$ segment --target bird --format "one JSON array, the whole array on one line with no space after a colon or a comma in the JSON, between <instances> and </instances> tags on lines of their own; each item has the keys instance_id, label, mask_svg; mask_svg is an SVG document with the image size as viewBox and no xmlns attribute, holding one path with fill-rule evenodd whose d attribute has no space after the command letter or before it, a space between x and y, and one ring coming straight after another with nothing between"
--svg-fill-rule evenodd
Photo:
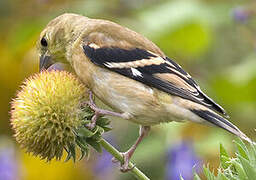
<instances>
[{"instance_id":1,"label":"bird","mask_svg":"<svg viewBox=\"0 0 256 180\"><path fill-rule=\"evenodd\" d=\"M72 69L77 76L90 90L90 100L87 104L96 112L89 127L94 127L99 115L110 115L119 117L137 124L140 126L139 136L136 141L129 150L123 153L124 162L121 165L120 169L124 172L129 171L128 163L136 148L147 134L149 133L151 126L166 122L177 121L175 122L191 121L197 123L212 125L222 128L239 137L249 142L252 142L240 129L227 120L228 116L224 109L202 91L194 79L177 63L173 59L168 57L151 41L142 35L118 24L107 20L89 18L81 15L69 13L65 13L57 17L49 22L41 33L37 45L40 59L39 67L40 71L51 69ZM105 104L111 108L111 110L100 109L94 102L93 96L95 96Z\"/></svg>"}]
</instances>

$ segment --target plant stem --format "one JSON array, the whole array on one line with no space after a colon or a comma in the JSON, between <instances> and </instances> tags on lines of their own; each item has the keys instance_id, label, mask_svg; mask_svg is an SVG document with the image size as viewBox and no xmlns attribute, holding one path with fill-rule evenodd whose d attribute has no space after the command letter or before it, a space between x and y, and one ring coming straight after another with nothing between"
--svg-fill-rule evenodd
<instances>
[{"instance_id":1,"label":"plant stem","mask_svg":"<svg viewBox=\"0 0 256 180\"><path fill-rule=\"evenodd\" d=\"M123 157L120 152L105 140L106 139L101 138L100 143L104 149L114 156L116 159L123 163ZM139 180L150 180L147 176L136 167L134 165L133 163L129 162L129 167L132 168L131 170L130 172ZM133 168L131 167L135 167L134 168Z\"/></svg>"}]
</instances>

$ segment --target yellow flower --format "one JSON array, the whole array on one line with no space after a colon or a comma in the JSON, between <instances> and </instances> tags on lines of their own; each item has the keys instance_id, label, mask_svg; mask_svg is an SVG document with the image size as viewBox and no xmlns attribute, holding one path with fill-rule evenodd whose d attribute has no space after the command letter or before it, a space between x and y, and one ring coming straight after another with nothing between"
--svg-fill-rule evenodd
<instances>
[{"instance_id":1,"label":"yellow flower","mask_svg":"<svg viewBox=\"0 0 256 180\"><path fill-rule=\"evenodd\" d=\"M39 156L43 159L51 160L55 157L58 161L61 159L64 149L68 150L76 144L76 135L75 131L82 125L82 117L81 103L87 100L88 97L87 90L83 84L70 73L63 71L52 71L50 72L44 71L26 80L22 86L22 90L18 92L17 97L12 101L11 124L15 132L16 140L20 143L23 148L37 156Z\"/></svg>"}]
</instances>

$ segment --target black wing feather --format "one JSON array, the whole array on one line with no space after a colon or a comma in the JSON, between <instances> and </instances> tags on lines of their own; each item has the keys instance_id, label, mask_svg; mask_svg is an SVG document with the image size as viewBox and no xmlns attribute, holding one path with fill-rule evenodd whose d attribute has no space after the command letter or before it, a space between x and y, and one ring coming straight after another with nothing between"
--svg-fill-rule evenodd
<instances>
[{"instance_id":1,"label":"black wing feather","mask_svg":"<svg viewBox=\"0 0 256 180\"><path fill-rule=\"evenodd\" d=\"M142 73L142 76L134 76L130 68L117 68L113 67L111 68L106 65L108 63L119 63L130 62L157 57L156 55L145 50L137 48L126 50L128 49L122 49L115 47L108 47L94 48L84 44L83 48L84 52L89 59L95 64L108 69L140 82L168 93L177 96L184 98L203 105L213 110L225 115L226 114L223 108L216 103L202 92L199 87L193 79L176 63L167 57L163 58L166 62L167 61L174 66L170 66L167 62L157 65L149 65L135 68ZM170 73L174 74L178 76L191 86L197 90L196 95L192 93L185 89L180 88L170 82L163 80L153 75L157 73Z\"/></svg>"},{"instance_id":2,"label":"black wing feather","mask_svg":"<svg viewBox=\"0 0 256 180\"><path fill-rule=\"evenodd\" d=\"M145 59L149 59L151 57L157 57L147 51L143 50L137 48L129 50L117 48L109 48L105 47L96 49L89 46L83 46L84 51L87 56L88 57L92 60L91 61L98 65L102 65L107 62L115 62L119 63L124 62L128 62Z\"/></svg>"},{"instance_id":3,"label":"black wing feather","mask_svg":"<svg viewBox=\"0 0 256 180\"><path fill-rule=\"evenodd\" d=\"M192 112L196 114L200 117L215 125L216 126L220 127L232 133L249 142L252 142L249 138L234 125L227 120L222 117L216 113L205 110L201 110L191 109Z\"/></svg>"}]
</instances>

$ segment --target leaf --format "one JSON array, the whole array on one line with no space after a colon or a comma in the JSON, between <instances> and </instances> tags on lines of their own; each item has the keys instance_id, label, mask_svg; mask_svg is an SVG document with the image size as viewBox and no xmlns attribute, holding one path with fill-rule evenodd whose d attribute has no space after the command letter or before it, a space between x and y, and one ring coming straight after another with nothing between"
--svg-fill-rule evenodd
<instances>
[{"instance_id":1,"label":"leaf","mask_svg":"<svg viewBox=\"0 0 256 180\"><path fill-rule=\"evenodd\" d=\"M221 172L220 168L218 171L218 175L217 176L218 180L229 180L225 175L223 172Z\"/></svg>"},{"instance_id":2,"label":"leaf","mask_svg":"<svg viewBox=\"0 0 256 180\"><path fill-rule=\"evenodd\" d=\"M110 123L110 122L107 118L103 117L101 117L96 121L96 125L94 129L92 130L89 129L85 126L92 122L91 121L92 116L93 118L94 113L90 108L86 107L84 107L82 115L83 119L82 124L84 124L73 132L76 134L76 142L75 146L69 145L67 149L68 155L66 160L68 160L72 157L75 160L76 155L75 148L77 145L80 149L81 153L80 161L84 156L88 157L89 151L89 145L94 148L97 152L101 153L102 152L102 148L99 142L103 133L110 130L112 128L108 127Z\"/></svg>"},{"instance_id":3,"label":"leaf","mask_svg":"<svg viewBox=\"0 0 256 180\"><path fill-rule=\"evenodd\" d=\"M220 144L220 159L221 167L225 169L229 167L231 165L229 161L230 161L229 155L228 154L226 150L222 144Z\"/></svg>"},{"instance_id":4,"label":"leaf","mask_svg":"<svg viewBox=\"0 0 256 180\"><path fill-rule=\"evenodd\" d=\"M220 144L220 156L222 156L229 157L229 156L226 150L222 144Z\"/></svg>"},{"instance_id":5,"label":"leaf","mask_svg":"<svg viewBox=\"0 0 256 180\"><path fill-rule=\"evenodd\" d=\"M113 129L110 127L103 127L104 131L107 132Z\"/></svg>"},{"instance_id":6,"label":"leaf","mask_svg":"<svg viewBox=\"0 0 256 180\"><path fill-rule=\"evenodd\" d=\"M207 180L215 180L215 177L213 173L209 170L209 167L205 167L204 165L203 169L204 173L207 178Z\"/></svg>"},{"instance_id":7,"label":"leaf","mask_svg":"<svg viewBox=\"0 0 256 180\"><path fill-rule=\"evenodd\" d=\"M80 149L81 153L81 155L79 159L79 161L83 159L84 157L88 155L88 151L84 150L85 149Z\"/></svg>"},{"instance_id":8,"label":"leaf","mask_svg":"<svg viewBox=\"0 0 256 180\"><path fill-rule=\"evenodd\" d=\"M105 132L103 128L98 126L98 130L97 133L99 133L101 135Z\"/></svg>"},{"instance_id":9,"label":"leaf","mask_svg":"<svg viewBox=\"0 0 256 180\"><path fill-rule=\"evenodd\" d=\"M221 166L223 169L226 169L231 166L230 159L230 158L225 156L221 156L220 158Z\"/></svg>"},{"instance_id":10,"label":"leaf","mask_svg":"<svg viewBox=\"0 0 256 180\"><path fill-rule=\"evenodd\" d=\"M78 136L83 137L92 137L95 133L92 132L88 129L84 127L80 128L76 131L76 132Z\"/></svg>"},{"instance_id":11,"label":"leaf","mask_svg":"<svg viewBox=\"0 0 256 180\"><path fill-rule=\"evenodd\" d=\"M77 144L80 148L86 150L84 149L88 149L87 143L85 138L77 137L76 142Z\"/></svg>"},{"instance_id":12,"label":"leaf","mask_svg":"<svg viewBox=\"0 0 256 180\"><path fill-rule=\"evenodd\" d=\"M84 156L88 157L89 148L86 141L83 141L83 139L78 137L76 141L76 142L80 149L81 153L81 157L78 159L81 160Z\"/></svg>"},{"instance_id":13,"label":"leaf","mask_svg":"<svg viewBox=\"0 0 256 180\"><path fill-rule=\"evenodd\" d=\"M234 166L237 172L237 174L239 178L239 180L247 180L248 179L246 174L242 166L238 161L238 159L234 159L232 162L232 163Z\"/></svg>"},{"instance_id":14,"label":"leaf","mask_svg":"<svg viewBox=\"0 0 256 180\"><path fill-rule=\"evenodd\" d=\"M71 156L71 152L66 148L65 149L67 153L67 156L64 162L66 162L70 160Z\"/></svg>"},{"instance_id":15,"label":"leaf","mask_svg":"<svg viewBox=\"0 0 256 180\"><path fill-rule=\"evenodd\" d=\"M87 143L91 145L97 152L102 153L102 148L100 144L94 140L90 138L91 139L87 139Z\"/></svg>"},{"instance_id":16,"label":"leaf","mask_svg":"<svg viewBox=\"0 0 256 180\"><path fill-rule=\"evenodd\" d=\"M194 172L194 176L193 179L196 180L201 180L201 179L196 172L195 174Z\"/></svg>"},{"instance_id":17,"label":"leaf","mask_svg":"<svg viewBox=\"0 0 256 180\"><path fill-rule=\"evenodd\" d=\"M103 117L102 117L98 119L96 123L97 125L98 126L99 126L104 129L104 133L105 132L109 131L113 128L109 127L110 123L111 122L107 119Z\"/></svg>"},{"instance_id":18,"label":"leaf","mask_svg":"<svg viewBox=\"0 0 256 180\"><path fill-rule=\"evenodd\" d=\"M109 125L110 123L110 122L107 118L103 117L101 117L97 120L96 124L102 127L105 126Z\"/></svg>"},{"instance_id":19,"label":"leaf","mask_svg":"<svg viewBox=\"0 0 256 180\"><path fill-rule=\"evenodd\" d=\"M253 160L252 158L253 163L253 165L254 163L256 167L256 146L255 142L254 142L250 144L250 146L252 150L252 154Z\"/></svg>"},{"instance_id":20,"label":"leaf","mask_svg":"<svg viewBox=\"0 0 256 180\"><path fill-rule=\"evenodd\" d=\"M83 119L87 119L85 120L90 119L91 119L94 114L93 112L83 112L82 115Z\"/></svg>"},{"instance_id":21,"label":"leaf","mask_svg":"<svg viewBox=\"0 0 256 180\"><path fill-rule=\"evenodd\" d=\"M180 174L180 180L184 180L184 179Z\"/></svg>"},{"instance_id":22,"label":"leaf","mask_svg":"<svg viewBox=\"0 0 256 180\"><path fill-rule=\"evenodd\" d=\"M247 175L249 180L253 179L252 180L256 179L256 171L255 167L252 166L248 160L244 158L240 155L239 154L237 155L242 165L244 170Z\"/></svg>"},{"instance_id":23,"label":"leaf","mask_svg":"<svg viewBox=\"0 0 256 180\"><path fill-rule=\"evenodd\" d=\"M247 148L246 147L246 146L240 138L238 141L234 141L234 142L236 145L238 152L239 155L248 160L250 160L248 156L249 154L249 152Z\"/></svg>"},{"instance_id":24,"label":"leaf","mask_svg":"<svg viewBox=\"0 0 256 180\"><path fill-rule=\"evenodd\" d=\"M75 163L76 160L76 155L75 144L70 144L68 147L72 158Z\"/></svg>"},{"instance_id":25,"label":"leaf","mask_svg":"<svg viewBox=\"0 0 256 180\"><path fill-rule=\"evenodd\" d=\"M232 168L229 168L225 170L224 173L225 177L229 178L227 179L230 180L238 180L236 175L235 175L233 170L230 169Z\"/></svg>"}]
</instances>

